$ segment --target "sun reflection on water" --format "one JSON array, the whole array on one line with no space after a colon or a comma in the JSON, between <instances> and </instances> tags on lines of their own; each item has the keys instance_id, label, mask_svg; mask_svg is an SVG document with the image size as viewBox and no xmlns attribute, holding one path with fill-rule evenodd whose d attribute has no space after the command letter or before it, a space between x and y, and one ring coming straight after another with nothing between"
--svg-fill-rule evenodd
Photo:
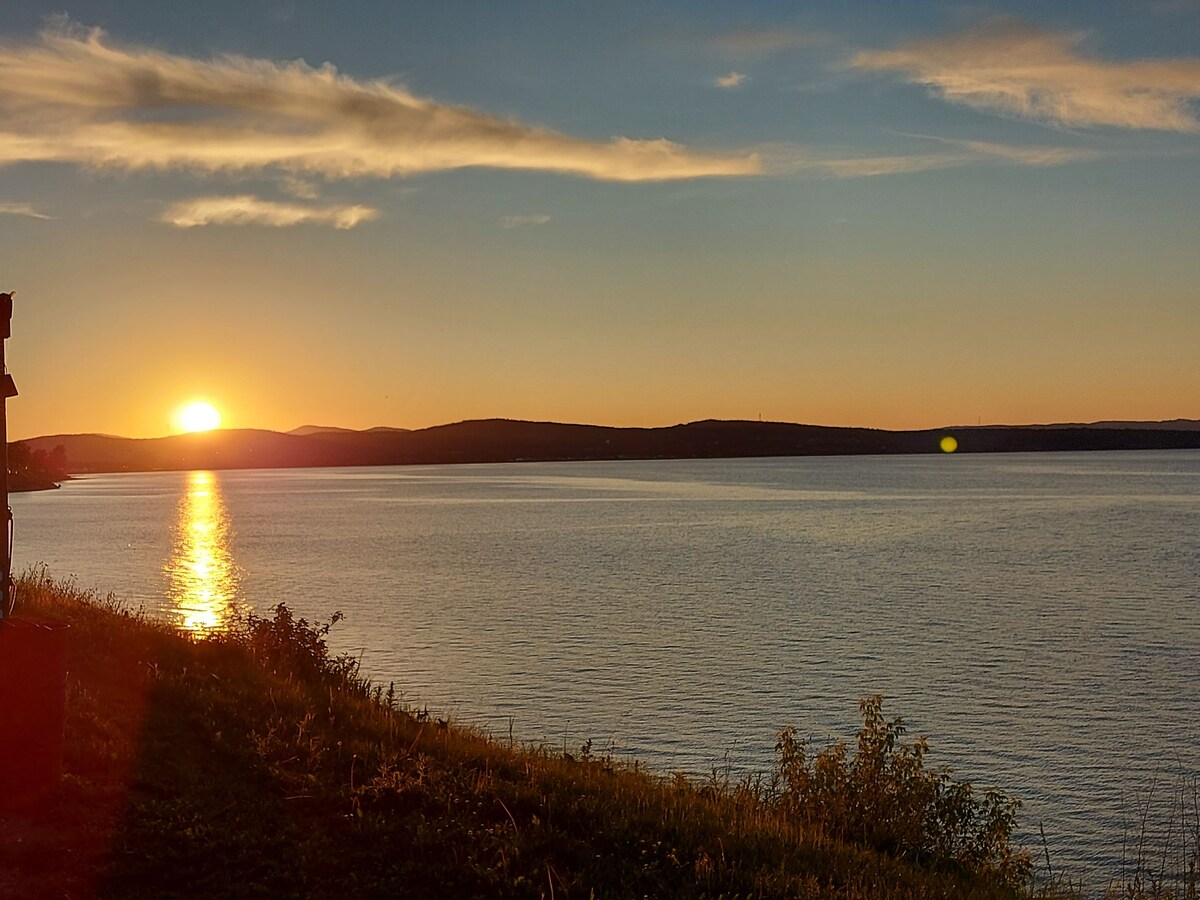
<instances>
[{"instance_id":1,"label":"sun reflection on water","mask_svg":"<svg viewBox=\"0 0 1200 900\"><path fill-rule=\"evenodd\" d=\"M171 557L165 567L172 615L183 629L202 632L226 627L231 616L239 607L242 572L235 562L230 549L230 523L217 477L213 472L198 471L190 473L178 506Z\"/></svg>"}]
</instances>

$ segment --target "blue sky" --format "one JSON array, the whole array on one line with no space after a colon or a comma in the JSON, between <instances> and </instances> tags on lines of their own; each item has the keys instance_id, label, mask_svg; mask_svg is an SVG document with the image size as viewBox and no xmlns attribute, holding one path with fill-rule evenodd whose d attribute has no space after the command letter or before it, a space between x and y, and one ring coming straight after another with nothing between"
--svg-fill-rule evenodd
<instances>
[{"instance_id":1,"label":"blue sky","mask_svg":"<svg viewBox=\"0 0 1200 900\"><path fill-rule=\"evenodd\" d=\"M172 410L198 396L217 404L229 425L287 429L303 423L418 426L483 415L647 425L718 416L909 428L965 423L1200 417L1199 398L1200 2L1130 2L1054 4L786 3L95 3L0 6L0 286L19 292L9 363L22 392L9 412L15 436L86 430L146 436L170 432Z\"/></svg>"}]
</instances>

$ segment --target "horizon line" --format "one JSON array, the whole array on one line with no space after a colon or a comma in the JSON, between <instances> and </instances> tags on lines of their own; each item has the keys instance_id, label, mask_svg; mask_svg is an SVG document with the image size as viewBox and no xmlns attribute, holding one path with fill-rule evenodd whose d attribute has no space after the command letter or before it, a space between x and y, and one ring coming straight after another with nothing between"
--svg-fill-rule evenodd
<instances>
[{"instance_id":1,"label":"horizon line","mask_svg":"<svg viewBox=\"0 0 1200 900\"><path fill-rule=\"evenodd\" d=\"M1200 424L1200 418L1176 417L1161 419L1134 419L1106 418L1088 421L1006 423L1002 422L936 425L928 427L890 428L868 425L835 425L777 419L705 418L659 425L619 425L540 419L526 419L497 416L457 420L416 427L377 425L360 428L306 423L284 431L255 426L220 427L204 431L179 431L165 434L137 437L94 431L72 432L64 431L10 439L10 444L60 437L75 437L90 436L123 440L161 440L181 436L246 431L265 432L294 437L305 437L295 433L303 429L323 430L359 434L375 431L393 431L399 433L411 433L471 423L498 422L623 430L652 430L673 428L712 422L758 425L791 425L820 428L866 430L898 433L909 432L925 432L996 428L1027 428L1127 426L1161 426L1176 423Z\"/></svg>"}]
</instances>

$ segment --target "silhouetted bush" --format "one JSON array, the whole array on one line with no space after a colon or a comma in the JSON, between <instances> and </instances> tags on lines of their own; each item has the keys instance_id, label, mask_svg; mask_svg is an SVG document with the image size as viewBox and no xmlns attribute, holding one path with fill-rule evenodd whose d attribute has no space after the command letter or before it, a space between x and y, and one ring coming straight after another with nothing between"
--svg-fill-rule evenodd
<instances>
[{"instance_id":1,"label":"silhouetted bush","mask_svg":"<svg viewBox=\"0 0 1200 900\"><path fill-rule=\"evenodd\" d=\"M852 756L845 744L835 744L813 754L792 727L779 733L775 774L779 804L790 816L836 840L856 843L921 863L965 869L1014 886L1027 882L1032 869L1028 852L1014 846L1012 839L1019 802L995 790L977 792L970 784L953 781L947 768L928 768L924 762L929 746L924 736L908 743L901 741L906 730L900 717L887 721L882 714L883 698L878 695L861 699L859 706L863 722Z\"/></svg>"},{"instance_id":2,"label":"silhouetted bush","mask_svg":"<svg viewBox=\"0 0 1200 900\"><path fill-rule=\"evenodd\" d=\"M285 671L309 680L358 681L358 661L346 655L331 655L326 639L332 627L343 618L342 612L335 612L327 623L319 625L311 624L304 618L297 619L287 604L279 603L271 609L270 618L248 613L234 621L227 635L213 635L216 640L229 639L246 647L254 656L274 670Z\"/></svg>"}]
</instances>

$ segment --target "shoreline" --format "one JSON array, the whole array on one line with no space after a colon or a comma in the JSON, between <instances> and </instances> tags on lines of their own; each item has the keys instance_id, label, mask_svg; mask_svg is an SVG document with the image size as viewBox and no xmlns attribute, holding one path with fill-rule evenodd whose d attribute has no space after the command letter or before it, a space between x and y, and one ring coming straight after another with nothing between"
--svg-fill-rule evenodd
<instances>
[{"instance_id":1,"label":"shoreline","mask_svg":"<svg viewBox=\"0 0 1200 900\"><path fill-rule=\"evenodd\" d=\"M54 490L58 490L62 486L60 482L50 482L46 483L40 483L32 485L10 486L9 493L29 493Z\"/></svg>"},{"instance_id":2,"label":"shoreline","mask_svg":"<svg viewBox=\"0 0 1200 900\"><path fill-rule=\"evenodd\" d=\"M70 625L64 771L59 788L32 807L0 809L0 827L10 839L0 847L0 895L13 898L50 896L199 897L257 894L301 897L380 896L613 897L1010 898L1076 900L1091 895L1067 881L1030 877L1029 852L1011 844L1003 797L976 806L951 783L945 802L960 804L953 833L982 824L992 847L985 856L941 856L935 848L957 846L950 832L914 856L902 851L912 822L939 822L904 804L928 801L937 770L927 770L873 697L863 701L864 726L853 757L809 751L786 729L779 737L779 762L771 777L738 781L662 776L594 752L590 743L569 751L505 741L397 704L394 686L373 685L360 676L355 660L330 654L324 640L339 619L313 626L281 607L269 618L247 616L229 632L196 639L97 596L35 573L22 582L23 611ZM1195 873L1152 893L1119 872L1104 897L1181 899L1195 888ZM866 770L893 786L866 794L843 793ZM863 802L868 803L867 833L845 829ZM847 820L827 817L853 796ZM846 773L821 788L821 769ZM864 749L878 764L859 767ZM805 791L821 802L803 806Z\"/></svg>"},{"instance_id":3,"label":"shoreline","mask_svg":"<svg viewBox=\"0 0 1200 900\"><path fill-rule=\"evenodd\" d=\"M33 488L10 488L10 493L17 493L60 489L65 482L101 475L162 474L201 471L224 472L259 472L303 470L420 468L424 467L515 466L544 464L662 462L727 462L790 459L870 459L928 457L939 458L948 454L921 452L907 453L790 454L765 456L673 456L526 458L506 460L337 464L319 465L300 464L292 465L202 465L174 468L123 468L76 470L58 481ZM1127 454L1150 453L1186 453L1200 451L1200 447L1183 447L1023 450L980 452L964 454L972 457L1087 454L1114 453Z\"/></svg>"},{"instance_id":4,"label":"shoreline","mask_svg":"<svg viewBox=\"0 0 1200 900\"><path fill-rule=\"evenodd\" d=\"M694 763L699 754L708 753L708 747L736 747L726 735L748 734L751 737L745 746L755 753L754 768L759 771L769 770L772 739L777 724L798 721L807 725L832 721L830 728L818 727L809 731L817 739L829 734L850 735L852 720L849 713L855 694L847 692L830 702L826 685L819 688L820 671L810 671L802 680L793 676L786 682L782 679L791 675L788 665L807 666L802 656L771 662L775 672L781 673L778 683L767 680L772 677L766 665L761 671L752 659L751 664L734 668L728 675L721 669L721 678L695 678L701 692L725 697L747 696L736 686L739 672L750 672L768 695L761 704L726 703L720 708L732 710L718 740L696 741L686 717L680 722L670 696L656 694L640 709L634 700L611 705L618 716L624 708L633 709L632 715L611 728L605 718L603 726L544 728L540 711L545 707L555 723L588 721L587 710L591 701L587 677L571 677L570 660L565 667L545 666L537 670L544 673L523 683L502 680L510 672L510 664L505 661L512 654L505 646L528 647L530 653L544 653L545 649L509 640L521 638L523 591L512 591L504 580L506 573L516 575L521 571L508 562L506 538L519 522L506 515L487 530L487 543L498 547L495 564L480 572L494 576L494 581L465 581L443 596L435 591L437 582L424 576L438 571L437 562L446 552L453 554L459 545L466 551L481 542L448 541L445 545L434 541L431 549L436 552L413 555L409 571L421 573L420 577L409 576L412 596L420 602L394 604L412 611L390 616L381 610L394 607L386 601L410 595L403 589L404 579L393 571L403 571L381 554L366 570L379 567L375 582L361 583L355 580L353 569L338 571L339 555L325 559L317 554L324 541L319 530L309 526L304 531L316 538L301 551L283 557L278 547L255 556L252 547L261 546L253 528L247 528L249 522L241 517L247 507L247 498L253 503L252 510L260 505L259 491L266 489L275 497L277 484L286 488L282 493L305 495L316 480L316 488L330 487L335 480L339 492L351 488L347 499L353 500L363 487L384 480L378 492L381 497L392 491L393 476L400 478L405 475L405 469L377 470L357 476L353 470L328 474L316 471L295 475L287 472L200 475L197 479L178 475L93 476L66 487L68 491L56 501L31 499L28 502L12 501L18 509L18 524L30 550L36 550L24 558L45 559L58 571L88 571L90 586L119 586L124 596L144 596L140 591L156 584L158 551L183 564L189 558L181 552L179 555L167 539L177 529L187 530L193 514L186 499L199 485L220 483L228 501L232 524L241 524L242 548L248 555L235 558L256 573L271 571L272 565L292 573L303 571L307 560L323 559L322 570L331 574L316 576L321 591L312 593L316 602L310 603L273 585L271 578L249 594L266 608L265 600L285 599L289 603L295 601L301 612L311 618L336 607L350 613L350 620L332 635L339 647L373 646L364 656L364 664L382 674L385 683L390 676L405 685L407 698L428 697L431 709L458 710L459 708L445 697L462 697L462 710L471 709L480 697L487 697L488 709L501 708L516 713L517 733L533 737L548 736L557 745L561 736L597 737L597 744L607 746L609 734L621 736L620 745L629 746L633 740L653 763L664 768L682 768L694 773L707 773L710 770L709 759L719 762L717 757L706 757L699 764ZM1041 774L1029 779L1020 771L1013 771L1014 747L1021 751L1027 723L1031 729L1039 723L1036 710L1025 709L1019 728L1005 728L1000 716L992 716L990 721L977 719L981 699L994 696L989 692L990 685L972 676L970 669L941 674L943 684L955 684L957 696L943 696L940 702L902 688L914 680L890 676L886 671L889 650L901 661L896 671L923 672L923 664L935 665L940 642L930 643L933 638L944 638L952 631L966 635L969 640L980 633L971 625L978 621L1006 623L1007 644L1015 645L1017 635L1024 635L1022 621L1040 621L1027 614L1039 608L1039 596L1054 596L1055 584L1050 580L1035 589L1001 591L988 596L1004 597L1004 604L965 604L962 609L1012 608L1023 611L998 616L951 613L949 606L940 609L948 599L963 597L975 600L984 592L964 589L971 586L960 578L948 578L942 573L955 572L951 550L926 559L917 554L910 558L920 560L921 571L936 573L927 577L956 587L948 587L944 593L935 588L924 592L939 599L938 619L933 630L921 627L927 621L919 616L923 610L935 607L927 600L914 600L910 605L904 597L917 597L921 591L913 588L909 594L902 582L886 578L870 579L878 587L873 592L856 591L845 570L833 578L821 578L814 582L811 576L807 584L836 601L825 620L834 635L859 621L881 621L892 623L881 631L892 635L890 646L884 647L864 636L847 645L841 641L843 651L859 649L866 659L878 660L860 665L854 662L854 656L827 655L826 673L834 680L841 678L848 686L871 685L894 696L905 697L906 709L900 710L917 717L921 727L934 737L935 753L931 758L952 763L963 776L977 782L985 781L1018 792L1019 796L1030 798L1027 815L1031 816L1033 832L1025 831L1024 840L1036 846L1038 836L1035 834L1039 817L1044 819L1056 865L1065 864L1071 871L1105 872L1121 867L1120 848L1110 839L1104 862L1095 865L1081 860L1088 856L1093 845L1090 839L1081 842L1071 820L1094 813L1108 821L1129 821L1137 816L1122 819L1129 810L1128 804L1114 810L1102 797L1091 797L1085 780L1079 790L1098 802L1049 804L1039 808L1045 796L1041 788L1059 777L1060 766L1069 770L1074 759L1096 762L1098 747L1112 747L1118 754L1125 750L1102 736L1113 729L1091 727L1087 711L1093 710L1090 721L1105 721L1103 716L1096 716L1092 698L1076 697L1075 707L1081 714L1077 716L1066 716L1076 723L1068 733L1065 729L1051 729L1074 741L1072 735L1080 735L1077 742L1073 742L1071 758L1053 751L1053 742L1045 741L1046 752L1035 756L1037 764L1028 768ZM1087 454L1074 454L1063 458L1026 455L1018 467L1036 474L1036 483L1011 470L1008 460L986 459L965 462L941 459L856 461L777 461L765 466L756 463L646 463L614 466L606 464L585 465L586 475L604 476L618 468L628 470L633 479L638 471L659 473L680 473L688 480L710 480L710 474L731 471L741 464L754 474L753 483L776 481L778 472L795 470L801 482L810 482L815 487L824 484L824 478L808 476L834 470L842 473L871 472L885 493L897 494L909 498L911 485L930 481L942 515L937 517L938 522L949 522L945 527L937 527L930 533L938 536L922 540L923 544L954 549L958 533L981 533L979 528L964 528L953 508L958 501L951 502L941 490L944 477L956 480L967 477L976 489L962 500L965 510L984 505L976 499L980 494L972 472L995 471L1002 480L1022 485L1011 509L1008 506L990 506L985 526L991 524L1009 534L1030 508L1029 499L1043 496L1043 480L1051 487L1056 509L1060 499L1066 501L1065 509L1077 508L1082 500L1084 511L1094 506L1083 487L1090 481L1072 477L1075 469L1113 474L1119 470L1132 480L1122 479L1120 488L1107 478L1094 483L1104 498L1101 508L1121 508L1124 521L1141 522L1143 515L1153 515L1153 522L1166 521L1165 514L1175 510L1189 516L1196 510L1195 504L1163 506L1153 502L1132 506L1130 501L1150 490L1145 486L1159 483L1164 497L1170 492L1173 500L1190 490L1185 485L1195 485L1196 453L1168 454L1142 454L1142 459L1123 460L1116 454L1101 454L1089 461ZM586 577L573 581L575 573L568 566L563 570L537 567L538 574L552 571L551 592L561 592L570 584L576 585L569 601L561 597L545 608L547 616L527 620L533 629L547 629L544 634L570 637L582 630L578 626L555 628L556 612L568 613L589 594L609 609L637 608L625 604L636 600L636 594L645 592L629 586L639 583L646 571L645 562L662 558L662 548L675 546L670 542L636 540L641 547L648 547L648 557L612 556L613 564L590 568ZM142 550L123 552L113 562L110 573L102 566L98 570L89 559L91 546L101 546L124 534L124 523L140 521L143 500L125 510L131 515L108 514L112 529L101 529L98 536L90 528L71 529L70 523L88 521L114 498L138 496L148 491L155 496L168 495L179 503L160 502L167 515L156 519L156 540L141 546ZM1097 578L1075 580L1075 590L1065 593L1054 607L1060 612L1052 628L1058 634L1063 626L1058 623L1088 620L1088 609L1108 597L1113 622L1133 605L1117 595L1109 596L1105 573L1112 570L1085 551L1092 542L1068 537L1075 532L1070 527L1047 529L1047 533L1058 535L1056 544L1061 556L1075 560L1076 567L1085 559L1089 570L1098 573ZM447 666L430 658L418 663L421 644L414 644L411 653L401 652L395 656L396 664L381 666L384 657L375 655L407 646L409 630L404 627L413 621L423 622L425 608L435 608L430 622L439 641L453 640L456 631L461 639L462 656L454 655L455 665ZM1172 592L1171 583L1187 584L1176 576L1186 576L1186 570L1156 580L1155 573L1162 571L1162 566L1144 570L1138 582L1129 581L1138 587L1126 596L1147 602L1146 610L1178 610L1181 612L1178 619L1185 627L1193 619L1185 607L1170 605L1171 598L1184 599ZM1185 559L1188 548L1180 533L1172 541L1148 528L1131 529L1113 537L1118 547L1140 546L1154 551L1135 558ZM529 507L532 521L559 524L561 519L548 515L563 509L567 513L578 512L581 526L596 518L587 511L594 510L607 521L617 513L628 509L630 515L613 518L613 521L636 523L641 518L640 507L622 505L546 507L544 504ZM721 630L725 641L737 641L741 646L756 646L756 637L797 633L802 639L823 633L820 623L805 620L805 626L790 632L786 612L771 618L772 628L751 627ZM711 571L729 574L727 581L714 579L711 599L719 603L721 596L754 596L747 589L764 583L753 580L758 570L739 565L736 556L728 564L720 556L712 557L722 563ZM802 608L805 586L790 581L773 581L770 596L784 598L770 605L775 608ZM1175 747L1174 743L1162 743L1164 737L1153 723L1144 718L1125 717L1127 730L1141 732L1141 747ZM679 562L670 570L673 581L694 571L694 560L703 559L703 543L688 540L685 551L670 555ZM1112 786L1120 784L1129 796L1138 796L1143 783L1135 778L1127 782L1126 774L1134 773L1132 768L1096 767L1105 773L1101 783ZM1172 709L1172 696L1184 696L1189 686L1187 683L1176 684L1174 678L1147 678L1143 691L1154 694L1155 685L1174 685L1169 693L1157 690L1157 701L1166 703L1164 716ZM414 516L422 522L438 523L429 527L439 533L443 519L452 524L462 507L451 506L436 514L435 506L411 507ZM545 551L547 563L553 562L557 547L564 540L576 542L569 531L557 527L546 530L547 540L532 550L531 558L537 559ZM1130 654L1133 659L1149 653L1140 664L1141 671L1157 671L1158 665L1151 661L1164 659L1155 654L1155 645L1129 636L1118 638L1123 646L1137 647L1142 653ZM1023 669L1026 673L1038 671L1036 654L1027 646L1010 657L1011 667L1000 666L1001 676L1006 671L1015 677ZM391 631L373 643L369 638L360 641L356 624L378 614L376 621L386 620ZM870 601L869 592L886 599L888 606L899 604L917 614L893 624L884 611L874 612L881 605ZM616 667L622 662L614 657L610 681L635 694L642 687L637 678ZM488 485L500 478L506 485L508 476L503 473L520 471L510 467L485 466L473 470L472 480L480 478ZM574 658L601 665L606 629L593 629L600 636L599 657L596 649L584 641ZM480 622L477 635L474 627L457 627L447 632L446 625L455 622L442 611L471 610L471 623ZM691 512L696 512L700 521L708 517L708 506L686 506L689 516L678 520L674 515L660 515L661 505L653 506L655 521L691 521ZM876 503L864 504L854 497L844 498L854 512L851 523L873 514ZM544 494L538 481L522 487L515 494L506 486L504 493L518 499ZM675 746L676 739L686 736L691 741L681 748L691 756L679 760L679 754L666 757L658 748ZM460 678L460 673L470 671L473 660L489 661L481 668L492 671L481 678ZM353 503L322 508L340 511L330 518L347 524L346 514L364 506ZM458 487L437 488L426 499L442 496L475 497L477 490L461 496ZM569 466L544 466L545 474L554 479L573 474ZM1141 476L1151 472L1187 474L1186 480L1175 478L1152 481ZM704 693L699 700L689 697L679 705L685 709L705 709ZM440 480L455 475L452 469L427 469L425 475ZM1195 718L1184 715L1171 734L1187 733ZM660 652L669 660L670 644L681 642L668 638L653 651L655 660ZM662 679L685 694L689 683L684 678ZM748 605L740 619L761 622L764 618ZM813 517L814 534L822 534L828 515ZM620 615L602 618L608 628L621 628ZM400 480L400 493L426 497L425 490L411 491L404 487L409 481ZM958 748L958 756L942 757L942 750L951 749L944 742L948 739ZM842 508L847 504L839 501L839 506L804 507L814 513ZM768 693L768 685L788 683L788 690L774 690L775 700ZM899 485L890 470L913 474ZM1039 564L1040 553L1012 557ZM1079 675L1100 671L1094 663L1079 668ZM518 622L516 630L502 629L499 624L505 620ZM504 592L488 592L487 584L506 585ZM990 660L993 646L978 654L980 660ZM1185 658L1173 668L1175 671L1189 671ZM1045 516L1046 505L1040 501L1033 508ZM484 507L484 512L510 510L510 507ZM970 716L970 728L961 725L960 715ZM707 603L697 604L696 609L720 610ZM1081 546L1085 553L1066 553L1065 549ZM1072 490L1062 492L1058 486L1062 478ZM511 613L496 604L514 602ZM666 602L655 605L656 615L660 609L671 610ZM503 722L491 726L499 734L505 730ZM392 522L394 515L381 516L381 524ZM751 508L770 512L775 505ZM840 612L852 607L859 613L852 615ZM1125 636L1135 630L1133 627L1119 629ZM845 676L853 668L857 675L847 681ZM646 660L650 648L640 651L640 657ZM915 571L918 563L906 563L908 570ZM583 533L591 547L591 530ZM140 560L146 556L150 566L140 566ZM696 667L705 673L712 671L707 665ZM670 604L685 599L671 595ZM1008 685L1016 696L1018 689L1011 681ZM623 538L618 546L636 542ZM298 498L298 503L309 504L307 497ZM138 567L122 560L139 560ZM298 523L309 525L303 517L296 517ZM701 589L683 592L693 594L705 593ZM1146 616L1151 622L1158 621L1157 615ZM927 588L926 581L917 581L916 585ZM932 509L933 505L921 505L917 509ZM276 506L261 504L264 508L275 510ZM868 602L850 604L854 598ZM990 758L985 748L995 748ZM135 481L138 487L134 491L128 489ZM815 544L813 554L823 553ZM69 502L71 510L58 506ZM391 507L365 507L369 509L391 509ZM283 517L273 517L272 521L286 521ZM872 517L869 522L888 521ZM1001 559L1010 556L1001 549ZM770 706L769 713L762 713L763 707ZM542 467L530 467L531 474ZM28 509L28 519L20 508ZM1063 465L1072 471L1059 471ZM1069 692L1058 693L1058 696L1069 696ZM642 740L648 733L653 740ZM1072 515L1071 522L1082 521ZM132 543L122 538L121 545ZM598 706L604 695L595 699ZM1141 724L1129 727L1134 720ZM488 602L475 602L482 597ZM1032 633L1045 633L1047 628ZM1098 534L1107 533L1102 527Z\"/></svg>"},{"instance_id":5,"label":"shoreline","mask_svg":"<svg viewBox=\"0 0 1200 900\"><path fill-rule=\"evenodd\" d=\"M846 843L755 785L659 777L583 748L567 753L509 743L396 706L392 691L362 680L352 659L331 656L323 644L329 626L312 626L279 609L272 619L250 619L232 633L196 640L41 576L21 585L26 609L71 625L64 776L57 792L32 809L0 812L0 828L16 838L0 850L0 889L5 896L107 894L150 897L170 886L181 896L219 896L248 891L293 896L511 896L633 896L1016 897L1023 856L1013 847L973 864L928 859L918 864L867 844Z\"/></svg>"}]
</instances>

